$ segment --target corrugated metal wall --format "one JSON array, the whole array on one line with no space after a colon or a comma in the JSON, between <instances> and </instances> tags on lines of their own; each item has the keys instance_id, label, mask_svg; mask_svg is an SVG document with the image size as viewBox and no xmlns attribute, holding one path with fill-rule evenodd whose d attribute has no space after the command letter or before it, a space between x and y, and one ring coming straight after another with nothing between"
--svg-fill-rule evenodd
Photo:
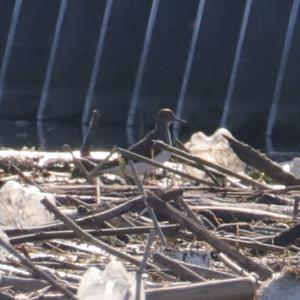
<instances>
[{"instance_id":1,"label":"corrugated metal wall","mask_svg":"<svg viewBox=\"0 0 300 300\"><path fill-rule=\"evenodd\" d=\"M162 107L174 108L177 114L191 123L191 131L199 129L210 132L220 126L226 127L239 137L247 141L258 140L266 144L268 151L273 151L285 139L294 147L299 147L300 127L298 120L300 104L300 88L298 72L300 61L298 57L300 52L299 0L188 0L121 0L53 0L49 1L31 0L0 0L0 116L35 120L68 119L87 121L93 108L99 108L102 115L102 124L140 125L141 118L147 127L152 124L157 110Z\"/></svg>"}]
</instances>

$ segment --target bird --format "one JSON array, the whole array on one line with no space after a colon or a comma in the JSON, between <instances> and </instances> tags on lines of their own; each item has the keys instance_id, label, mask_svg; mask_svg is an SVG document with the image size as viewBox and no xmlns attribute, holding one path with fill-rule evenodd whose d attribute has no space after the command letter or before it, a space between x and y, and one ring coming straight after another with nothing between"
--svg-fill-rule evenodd
<instances>
[{"instance_id":1,"label":"bird","mask_svg":"<svg viewBox=\"0 0 300 300\"><path fill-rule=\"evenodd\" d=\"M147 134L139 141L128 148L128 150L135 153L155 160L161 163L168 161L171 155L169 152L162 150L153 147L155 140L160 140L167 144L172 145L172 140L170 130L170 125L176 122L185 123L187 122L177 117L171 109L167 108L163 108L158 111L155 125L154 129ZM120 168L118 160L115 160L107 162L109 163L104 166L103 172L118 175L122 174L121 168ZM149 173L156 168L144 162L137 162L137 161L133 163L138 174L142 174L144 175ZM126 165L125 170L127 175L132 176L133 172L132 168L127 163L126 157L124 158Z\"/></svg>"}]
</instances>

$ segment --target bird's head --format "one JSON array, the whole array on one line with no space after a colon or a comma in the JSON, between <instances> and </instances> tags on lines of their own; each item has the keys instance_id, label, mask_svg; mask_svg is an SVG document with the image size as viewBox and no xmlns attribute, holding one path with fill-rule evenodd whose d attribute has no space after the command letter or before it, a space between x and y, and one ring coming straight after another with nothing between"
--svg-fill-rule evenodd
<instances>
[{"instance_id":1,"label":"bird's head","mask_svg":"<svg viewBox=\"0 0 300 300\"><path fill-rule=\"evenodd\" d=\"M182 123L186 123L187 122L177 117L176 116L174 112L170 109L164 108L165 109L161 109L158 113L158 123L162 122L171 123L178 122Z\"/></svg>"}]
</instances>

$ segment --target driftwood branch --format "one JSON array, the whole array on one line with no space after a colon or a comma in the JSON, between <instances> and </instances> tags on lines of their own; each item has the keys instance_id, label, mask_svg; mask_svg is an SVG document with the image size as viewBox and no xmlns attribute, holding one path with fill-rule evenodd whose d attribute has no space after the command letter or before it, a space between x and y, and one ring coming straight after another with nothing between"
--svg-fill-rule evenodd
<instances>
[{"instance_id":1,"label":"driftwood branch","mask_svg":"<svg viewBox=\"0 0 300 300\"><path fill-rule=\"evenodd\" d=\"M1 287L12 287L22 291L32 291L37 290L50 285L47 281L38 279L24 278L13 277L9 276L5 276L1 274L0 280L1 282ZM1 296L0 299L2 299Z\"/></svg>"},{"instance_id":2,"label":"driftwood branch","mask_svg":"<svg viewBox=\"0 0 300 300\"><path fill-rule=\"evenodd\" d=\"M212 282L198 283L174 287L162 288L149 290L146 292L147 300L179 300L183 299L194 300L199 300L200 295L204 295L205 300L231 300L235 299L244 300L252 300L255 294L256 289L255 282L252 278L244 278L242 279L232 279L213 281Z\"/></svg>"},{"instance_id":3,"label":"driftwood branch","mask_svg":"<svg viewBox=\"0 0 300 300\"><path fill-rule=\"evenodd\" d=\"M178 170L176 170L172 168L158 162L154 160L125 149L121 148L116 148L117 153L118 152L129 159L140 161L142 161L149 164L155 166L153 167L161 168L170 172L191 180L199 184L203 184L206 185L211 186L214 184L208 181L197 177Z\"/></svg>"},{"instance_id":4,"label":"driftwood branch","mask_svg":"<svg viewBox=\"0 0 300 300\"><path fill-rule=\"evenodd\" d=\"M18 243L45 241L53 239L71 239L77 236L72 230L54 231L38 231L37 228L32 232L32 229L27 229L25 228L18 231L26 233L15 236L9 238L12 244L20 244ZM133 227L129 227L117 228L109 229L111 228L97 229L86 229L86 232L94 236L111 236L116 235L118 236L132 234L132 235L145 234L149 233L155 227L151 226L137 226ZM169 224L171 225L159 225L165 235L175 235L178 231L181 226L174 224L175 225ZM8 230L8 233L13 231ZM27 233L31 231L32 233Z\"/></svg>"},{"instance_id":5,"label":"driftwood branch","mask_svg":"<svg viewBox=\"0 0 300 300\"><path fill-rule=\"evenodd\" d=\"M161 148L176 154L179 155L196 162L197 163L202 164L208 167L210 167L218 171L227 175L229 175L239 179L244 183L251 185L259 189L269 189L270 187L265 184L259 182L247 176L233 171L227 168L206 160L194 155L188 153L177 148L171 146L162 142L163 141L155 141L155 144Z\"/></svg>"},{"instance_id":6,"label":"driftwood branch","mask_svg":"<svg viewBox=\"0 0 300 300\"><path fill-rule=\"evenodd\" d=\"M85 156L89 155L90 148L93 141L96 130L97 127L99 122L100 116L99 110L95 109L92 114L89 124L88 128L84 136L82 144L80 148L80 150L81 156Z\"/></svg>"},{"instance_id":7,"label":"driftwood branch","mask_svg":"<svg viewBox=\"0 0 300 300\"><path fill-rule=\"evenodd\" d=\"M49 283L49 284L69 298L72 299L76 300L77 299L73 293L68 289L63 286L47 273L42 270L31 262L30 259L22 255L12 246L7 242L0 238L0 245L4 248L10 253L14 256L21 261L21 263L25 266L30 270Z\"/></svg>"},{"instance_id":8,"label":"driftwood branch","mask_svg":"<svg viewBox=\"0 0 300 300\"><path fill-rule=\"evenodd\" d=\"M138 259L126 253L119 251L115 248L97 239L83 230L74 222L69 218L60 212L51 202L46 199L44 199L41 201L44 206L58 218L63 221L63 222L66 226L67 227L74 231L79 237L88 242L96 246L109 253L127 261L133 264L133 265L140 266L141 261Z\"/></svg>"},{"instance_id":9,"label":"driftwood branch","mask_svg":"<svg viewBox=\"0 0 300 300\"><path fill-rule=\"evenodd\" d=\"M200 275L192 270L187 266L182 264L181 262L159 253L154 253L153 258L154 262L155 262L164 267L166 267L171 270L172 270L172 274L173 273L180 277L184 280L186 280L194 282L198 282L205 281L205 278Z\"/></svg>"},{"instance_id":10,"label":"driftwood branch","mask_svg":"<svg viewBox=\"0 0 300 300\"><path fill-rule=\"evenodd\" d=\"M292 219L289 216L277 213L259 210L260 209L253 209L245 207L240 207L218 206L206 206L196 206L192 207L193 211L203 214L209 218L209 212L212 212L216 217L228 222L230 222L235 219L237 219L240 221L249 221L256 220L254 221L263 220L285 220L287 221Z\"/></svg>"},{"instance_id":11,"label":"driftwood branch","mask_svg":"<svg viewBox=\"0 0 300 300\"><path fill-rule=\"evenodd\" d=\"M155 197L148 198L148 202L157 210L164 214L173 222L181 224L192 232L198 237L204 240L208 243L214 248L218 251L224 253L237 262L243 266L244 268L257 273L261 278L266 279L272 276L272 270L265 266L256 262L250 258L243 255L236 249L231 246L227 243L221 240L212 234L202 226L200 226L184 215L180 211L168 204Z\"/></svg>"},{"instance_id":12,"label":"driftwood branch","mask_svg":"<svg viewBox=\"0 0 300 300\"><path fill-rule=\"evenodd\" d=\"M267 240L266 243L275 244L273 245L282 246L286 246L293 242L298 238L300 237L300 223L297 223L297 224L293 226L287 230L284 231L275 237L275 238Z\"/></svg>"},{"instance_id":13,"label":"driftwood branch","mask_svg":"<svg viewBox=\"0 0 300 300\"><path fill-rule=\"evenodd\" d=\"M198 274L205 278L216 279L223 279L236 278L237 276L235 275L220 271L217 271L211 268L206 267L198 265L182 262L180 263L185 266L186 266L193 271Z\"/></svg>"},{"instance_id":14,"label":"driftwood branch","mask_svg":"<svg viewBox=\"0 0 300 300\"><path fill-rule=\"evenodd\" d=\"M242 160L248 164L261 171L265 173L273 179L278 182L284 184L288 186L295 185L300 185L300 178L297 178L292 174L283 170L281 166L250 146L246 144L241 142L234 138L226 135L222 135L229 141L231 147L240 158Z\"/></svg>"}]
</instances>

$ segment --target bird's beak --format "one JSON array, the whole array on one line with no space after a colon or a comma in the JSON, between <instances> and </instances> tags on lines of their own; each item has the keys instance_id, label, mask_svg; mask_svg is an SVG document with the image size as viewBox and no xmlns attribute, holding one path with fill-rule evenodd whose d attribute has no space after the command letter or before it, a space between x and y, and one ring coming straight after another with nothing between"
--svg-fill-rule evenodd
<instances>
[{"instance_id":1,"label":"bird's beak","mask_svg":"<svg viewBox=\"0 0 300 300\"><path fill-rule=\"evenodd\" d=\"M174 117L174 122L178 122L184 124L188 124L186 121L175 116Z\"/></svg>"}]
</instances>

